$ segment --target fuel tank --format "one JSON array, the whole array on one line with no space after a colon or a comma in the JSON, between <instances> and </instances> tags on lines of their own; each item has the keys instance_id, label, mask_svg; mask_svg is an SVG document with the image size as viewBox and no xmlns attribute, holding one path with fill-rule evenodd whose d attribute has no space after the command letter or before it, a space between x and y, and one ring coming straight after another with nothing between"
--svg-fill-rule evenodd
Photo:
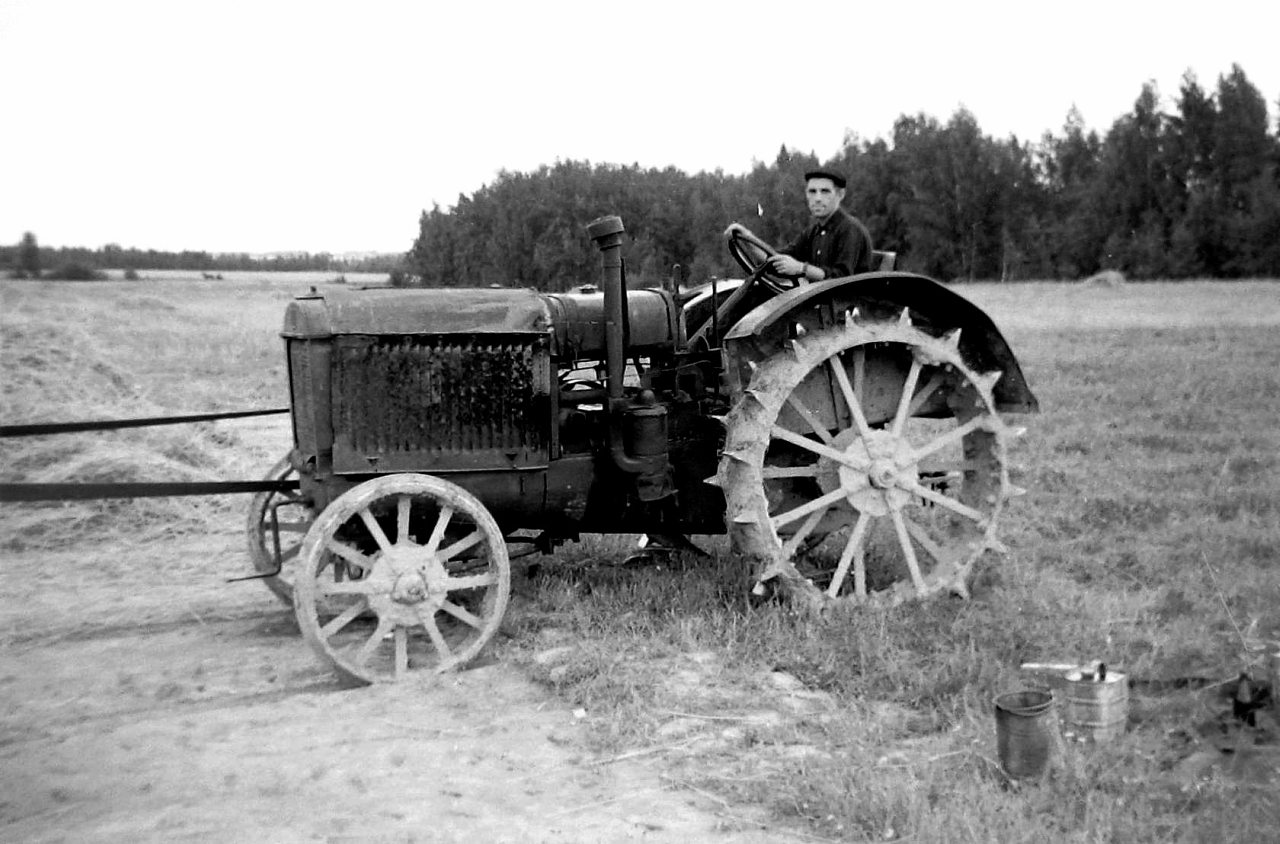
<instances>
[{"instance_id":1,"label":"fuel tank","mask_svg":"<svg viewBox=\"0 0 1280 844\"><path fill-rule=\"evenodd\" d=\"M605 323L606 319L604 292L541 294L550 312L555 353L562 359L585 360L600 360L605 357L606 341ZM678 342L682 344L680 313L669 293L659 290L626 290L626 308L624 312L624 347L629 355L644 355L670 349Z\"/></svg>"}]
</instances>

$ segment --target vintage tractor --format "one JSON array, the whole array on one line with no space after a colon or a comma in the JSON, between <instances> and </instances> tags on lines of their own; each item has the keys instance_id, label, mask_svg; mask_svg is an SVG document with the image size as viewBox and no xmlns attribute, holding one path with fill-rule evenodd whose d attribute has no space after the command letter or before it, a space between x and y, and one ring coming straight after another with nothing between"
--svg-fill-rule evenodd
<instances>
[{"instance_id":1,"label":"vintage tractor","mask_svg":"<svg viewBox=\"0 0 1280 844\"><path fill-rule=\"evenodd\" d=\"M843 602L888 604L942 592L965 594L968 575L981 554L1002 549L995 528L1012 488L1007 473L1006 443L1016 432L1001 417L1038 408L1014 356L989 317L963 297L928 278L889 269L806 285L773 276L763 262L772 249L736 224L725 235L747 277L697 288L626 289L620 218L606 216L587 227L603 256L600 285L561 295L522 289L341 289L306 295L290 304L284 320L295 447L272 476L300 480L298 493L263 493L254 502L248 526L255 563L275 593L293 601L300 626L313 647L345 677L363 683L397 678L412 669L447 670L473 658L497 630L510 594L510 547L545 552L585 532L643 535L687 548L690 534L725 534L744 563L744 587L775 590L808 610Z\"/></svg>"}]
</instances>

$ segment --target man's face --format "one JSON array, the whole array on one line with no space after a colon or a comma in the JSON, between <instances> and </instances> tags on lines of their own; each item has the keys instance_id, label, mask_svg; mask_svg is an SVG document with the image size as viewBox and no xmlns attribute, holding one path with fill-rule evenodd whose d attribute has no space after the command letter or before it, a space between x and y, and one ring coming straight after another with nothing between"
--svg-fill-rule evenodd
<instances>
[{"instance_id":1,"label":"man's face","mask_svg":"<svg viewBox=\"0 0 1280 844\"><path fill-rule=\"evenodd\" d=\"M845 189L837 188L832 180L827 178L810 178L806 184L806 197L811 216L815 219L824 219L837 209L844 197Z\"/></svg>"}]
</instances>

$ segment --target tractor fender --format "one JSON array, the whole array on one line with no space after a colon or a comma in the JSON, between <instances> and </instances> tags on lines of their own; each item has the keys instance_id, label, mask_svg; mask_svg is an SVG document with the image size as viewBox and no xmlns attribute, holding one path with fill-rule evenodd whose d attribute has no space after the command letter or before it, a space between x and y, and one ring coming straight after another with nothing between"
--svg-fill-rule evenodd
<instances>
[{"instance_id":1,"label":"tractor fender","mask_svg":"<svg viewBox=\"0 0 1280 844\"><path fill-rule=\"evenodd\" d=\"M935 336L961 329L960 352L966 364L979 372L1001 371L1002 375L993 392L998 411L1014 413L1038 412L1038 401L1030 390L1017 359L991 318L981 309L960 294L928 277L905 272L872 272L799 286L763 303L747 313L724 336L725 371L735 392L749 381L749 366L783 350L784 344L796 335L798 325L808 332L844 322L847 313L860 320L898 320L905 308L915 326Z\"/></svg>"}]
</instances>

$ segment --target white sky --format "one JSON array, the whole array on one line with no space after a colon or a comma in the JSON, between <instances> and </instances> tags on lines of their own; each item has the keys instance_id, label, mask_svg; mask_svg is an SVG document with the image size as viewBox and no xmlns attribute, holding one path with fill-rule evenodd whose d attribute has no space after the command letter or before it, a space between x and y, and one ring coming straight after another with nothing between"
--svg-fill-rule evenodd
<instances>
[{"instance_id":1,"label":"white sky","mask_svg":"<svg viewBox=\"0 0 1280 844\"><path fill-rule=\"evenodd\" d=\"M0 0L0 243L15 243L30 229L42 244L226 251L404 251L411 245L422 209L447 205L491 182L500 169L525 171L562 158L739 173L774 157L781 144L826 158L839 150L846 128L865 138L888 135L898 114L924 112L944 121L964 104L987 134L1035 140L1046 130L1059 130L1073 102L1099 133L1131 107L1145 80L1153 79L1170 107L1184 70L1192 68L1207 91L1236 61L1267 99L1274 128L1280 89L1280 3L1233 0L1149 3L1085 0L1052 3L908 0L758 3L651 0L383 2L67 0Z\"/></svg>"}]
</instances>

